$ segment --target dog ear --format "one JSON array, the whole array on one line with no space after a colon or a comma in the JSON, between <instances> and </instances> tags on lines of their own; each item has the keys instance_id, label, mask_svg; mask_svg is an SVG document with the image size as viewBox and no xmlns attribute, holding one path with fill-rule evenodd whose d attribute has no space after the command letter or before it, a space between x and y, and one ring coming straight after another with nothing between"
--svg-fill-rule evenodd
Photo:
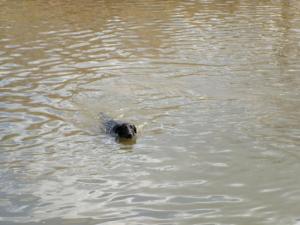
<instances>
[{"instance_id":1,"label":"dog ear","mask_svg":"<svg viewBox=\"0 0 300 225\"><path fill-rule=\"evenodd\" d=\"M116 125L113 129L113 130L115 133L119 133L121 125Z\"/></svg>"}]
</instances>

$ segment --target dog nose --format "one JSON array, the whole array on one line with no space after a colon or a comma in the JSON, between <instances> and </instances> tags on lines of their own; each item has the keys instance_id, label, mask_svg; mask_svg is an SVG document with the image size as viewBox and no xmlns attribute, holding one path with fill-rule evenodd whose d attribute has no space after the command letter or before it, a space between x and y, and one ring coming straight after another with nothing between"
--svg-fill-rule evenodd
<instances>
[{"instance_id":1,"label":"dog nose","mask_svg":"<svg viewBox=\"0 0 300 225\"><path fill-rule=\"evenodd\" d=\"M128 137L128 139L133 137L133 135L132 134L128 134L126 137L127 139Z\"/></svg>"}]
</instances>

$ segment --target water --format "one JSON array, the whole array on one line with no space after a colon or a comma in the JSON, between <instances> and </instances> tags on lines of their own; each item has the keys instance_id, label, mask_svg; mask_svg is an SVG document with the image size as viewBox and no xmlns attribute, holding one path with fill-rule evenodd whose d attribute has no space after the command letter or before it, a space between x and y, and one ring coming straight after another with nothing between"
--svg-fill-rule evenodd
<instances>
[{"instance_id":1,"label":"water","mask_svg":"<svg viewBox=\"0 0 300 225\"><path fill-rule=\"evenodd\" d=\"M15 1L0 0L0 166L0 225L25 224L87 224L223 224L300 224L300 218L300 163L300 89L300 3L295 0L254 1L250 0L150 1ZM136 144L117 143L100 131L99 112L104 112L115 118L134 122L140 131Z\"/></svg>"}]
</instances>

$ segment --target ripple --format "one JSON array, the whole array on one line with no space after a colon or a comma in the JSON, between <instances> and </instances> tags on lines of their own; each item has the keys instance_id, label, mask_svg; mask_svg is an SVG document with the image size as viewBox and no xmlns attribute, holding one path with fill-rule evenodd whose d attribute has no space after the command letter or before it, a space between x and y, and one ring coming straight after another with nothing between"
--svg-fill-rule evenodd
<instances>
[{"instance_id":1,"label":"ripple","mask_svg":"<svg viewBox=\"0 0 300 225\"><path fill-rule=\"evenodd\" d=\"M173 202L179 204L186 204L205 203L218 203L222 202L226 203L235 202L241 202L242 200L238 198L234 198L227 196L216 196L198 197L199 196L192 197L178 196L171 199L170 198L170 202Z\"/></svg>"},{"instance_id":2,"label":"ripple","mask_svg":"<svg viewBox=\"0 0 300 225\"><path fill-rule=\"evenodd\" d=\"M127 2L81 0L72 2L47 1L34 4L25 1L21 7L12 1L5 1L5 18L0 14L1 27L0 52L0 184L0 221L6 224L120 224L249 224L283 224L296 223L299 216L299 180L295 171L299 171L299 115L299 98L298 83L299 61L297 50L299 39L297 1L282 4L278 2L226 1L169 1ZM104 112L117 119L131 121L137 125L139 133L136 143L119 143L101 132L98 112Z\"/></svg>"}]
</instances>

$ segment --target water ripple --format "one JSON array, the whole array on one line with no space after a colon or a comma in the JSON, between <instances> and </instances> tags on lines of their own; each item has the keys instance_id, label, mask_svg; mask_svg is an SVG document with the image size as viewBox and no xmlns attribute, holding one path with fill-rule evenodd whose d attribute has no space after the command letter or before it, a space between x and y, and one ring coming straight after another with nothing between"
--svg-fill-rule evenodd
<instances>
[{"instance_id":1,"label":"water ripple","mask_svg":"<svg viewBox=\"0 0 300 225\"><path fill-rule=\"evenodd\" d=\"M299 180L295 171L299 171L299 57L298 1L289 2L217 1L147 1L84 1L70 1L24 2L20 5L13 1L1 1L0 24L1 33L0 44L0 184L0 223L12 224L152 224L297 224L299 219ZM117 119L130 121L136 124L139 132L135 143L119 143L102 133L98 112L104 112Z\"/></svg>"}]
</instances>

